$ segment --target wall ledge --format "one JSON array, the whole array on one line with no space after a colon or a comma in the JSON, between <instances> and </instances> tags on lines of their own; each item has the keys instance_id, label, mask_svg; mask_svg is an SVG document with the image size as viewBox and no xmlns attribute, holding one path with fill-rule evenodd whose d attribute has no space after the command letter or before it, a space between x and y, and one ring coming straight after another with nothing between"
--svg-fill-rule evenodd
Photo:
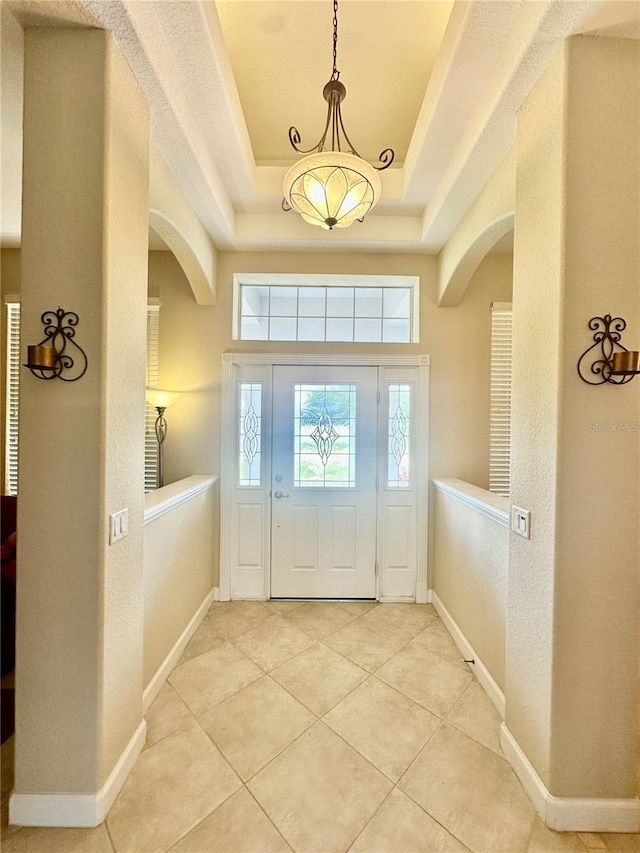
<instances>
[{"instance_id":1,"label":"wall ledge","mask_svg":"<svg viewBox=\"0 0 640 853\"><path fill-rule=\"evenodd\" d=\"M432 480L433 486L438 490L451 496L460 502L475 510L508 529L509 525L509 499L503 496L495 494L486 490L456 478L438 478Z\"/></svg>"},{"instance_id":2,"label":"wall ledge","mask_svg":"<svg viewBox=\"0 0 640 853\"><path fill-rule=\"evenodd\" d=\"M193 475L146 494L145 499L144 524L147 524L193 498L200 493L213 487L220 478L216 475Z\"/></svg>"}]
</instances>

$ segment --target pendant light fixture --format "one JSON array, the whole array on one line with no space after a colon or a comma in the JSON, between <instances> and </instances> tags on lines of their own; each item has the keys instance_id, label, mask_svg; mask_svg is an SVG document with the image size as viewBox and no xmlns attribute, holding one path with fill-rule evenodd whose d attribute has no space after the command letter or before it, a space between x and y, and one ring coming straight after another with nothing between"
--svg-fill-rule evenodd
<instances>
[{"instance_id":1,"label":"pendant light fixture","mask_svg":"<svg viewBox=\"0 0 640 853\"><path fill-rule=\"evenodd\" d=\"M333 0L333 68L330 80L324 87L323 95L328 104L325 127L319 142L310 149L304 150L298 147L301 140L299 131L293 126L289 131L289 138L294 151L307 155L297 162L286 174L283 187L284 191L283 209L295 209L305 221L329 229L346 227L363 217L379 201L381 185L378 173L391 165L395 156L392 148L385 149L379 156L380 166L376 168L360 157L346 133L341 114L341 102L346 98L346 88L339 79L340 73L337 68L338 21L338 0Z\"/></svg>"}]
</instances>

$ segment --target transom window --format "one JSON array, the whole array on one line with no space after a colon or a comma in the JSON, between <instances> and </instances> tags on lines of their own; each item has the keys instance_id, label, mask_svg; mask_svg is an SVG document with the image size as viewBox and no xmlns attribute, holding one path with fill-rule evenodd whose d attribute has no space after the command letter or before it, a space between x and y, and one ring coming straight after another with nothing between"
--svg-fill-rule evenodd
<instances>
[{"instance_id":1,"label":"transom window","mask_svg":"<svg viewBox=\"0 0 640 853\"><path fill-rule=\"evenodd\" d=\"M344 276L236 275L234 279L234 338L244 340L329 342L400 343L417 343L418 277L386 276Z\"/></svg>"}]
</instances>

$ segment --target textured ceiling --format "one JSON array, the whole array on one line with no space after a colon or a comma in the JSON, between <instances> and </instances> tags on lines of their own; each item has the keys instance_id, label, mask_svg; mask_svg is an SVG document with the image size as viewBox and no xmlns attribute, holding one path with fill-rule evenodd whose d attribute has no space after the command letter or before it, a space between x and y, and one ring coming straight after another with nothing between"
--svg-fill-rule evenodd
<instances>
[{"instance_id":1,"label":"textured ceiling","mask_svg":"<svg viewBox=\"0 0 640 853\"><path fill-rule=\"evenodd\" d=\"M333 12L330 0L296 0L287 2L220 0L214 4L219 17L255 159L258 164L290 163L292 154L288 139L289 126L295 125L301 133L303 149L312 147L322 135L327 105L321 93L332 72ZM437 2L361 0L342 0L338 12L338 71L348 93L343 106L343 118L348 135L361 156L374 162L385 147L394 148L397 166L404 161L453 3L442 0Z\"/></svg>"},{"instance_id":2,"label":"textured ceiling","mask_svg":"<svg viewBox=\"0 0 640 853\"><path fill-rule=\"evenodd\" d=\"M321 93L332 69L332 0L48 0L1 0L2 114L0 124L2 159L0 224L3 245L19 245L21 219L23 26L97 26L108 30L132 70L150 107L153 142L189 203L213 241L222 250L439 252L515 143L518 110L567 37L580 33L595 37L638 38L640 34L640 1L628 0L340 0L338 66L348 93L342 110L347 133L362 156L373 162L383 148L394 147L397 158L393 168L382 172L382 200L363 223L332 233L313 227L281 209L283 174L298 157L288 144L288 128L296 125L305 148L314 146L321 134L327 110ZM509 251L508 240L495 249Z\"/></svg>"}]
</instances>

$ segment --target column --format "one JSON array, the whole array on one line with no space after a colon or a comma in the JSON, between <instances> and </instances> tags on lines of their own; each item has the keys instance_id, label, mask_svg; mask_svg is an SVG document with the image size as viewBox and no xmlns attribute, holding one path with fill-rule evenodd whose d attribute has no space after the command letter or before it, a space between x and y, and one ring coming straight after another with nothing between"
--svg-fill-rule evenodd
<instances>
[{"instance_id":1,"label":"column","mask_svg":"<svg viewBox=\"0 0 640 853\"><path fill-rule=\"evenodd\" d=\"M38 380L25 368L21 376L20 414L19 557L16 686L16 774L10 810L11 822L50 825L95 825L104 817L145 740L142 716L144 387L148 233L148 109L135 81L107 32L93 29L42 29L27 29L25 44L21 339L25 348L43 338L42 312L60 307L79 316L74 339L85 349L89 364L85 375L76 382ZM128 509L128 536L109 545L109 514Z\"/></svg>"},{"instance_id":2,"label":"column","mask_svg":"<svg viewBox=\"0 0 640 853\"><path fill-rule=\"evenodd\" d=\"M518 122L514 270L512 503L531 511L531 540L511 534L507 618L506 705L503 747L548 825L559 829L631 832L640 828L640 812L636 792L638 711L638 618L640 425L640 377L627 385L591 387L580 379L575 366L580 355L593 341L587 321L607 313L625 318L629 326L622 340L630 350L640 348L639 189L640 185L639 50L638 41L577 37L569 39L524 103Z\"/></svg>"}]
</instances>

